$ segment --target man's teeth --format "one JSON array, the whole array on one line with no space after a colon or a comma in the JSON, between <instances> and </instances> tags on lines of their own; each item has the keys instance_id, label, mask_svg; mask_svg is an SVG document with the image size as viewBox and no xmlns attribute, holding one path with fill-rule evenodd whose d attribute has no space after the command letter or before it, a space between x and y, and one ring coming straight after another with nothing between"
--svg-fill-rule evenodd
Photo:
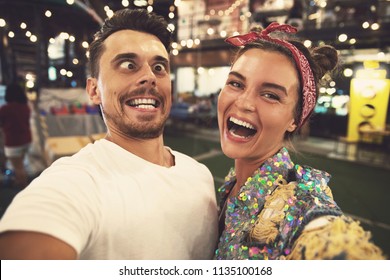
<instances>
[{"instance_id":1,"label":"man's teeth","mask_svg":"<svg viewBox=\"0 0 390 280\"><path fill-rule=\"evenodd\" d=\"M137 108L145 109L149 109L156 108L152 105L149 105L141 104L142 105L138 105Z\"/></svg>"},{"instance_id":2,"label":"man's teeth","mask_svg":"<svg viewBox=\"0 0 390 280\"><path fill-rule=\"evenodd\" d=\"M155 108L157 103L156 100L152 99L142 98L144 99L135 99L130 101L129 104L131 106L137 107L143 109L148 109Z\"/></svg>"},{"instance_id":3,"label":"man's teeth","mask_svg":"<svg viewBox=\"0 0 390 280\"><path fill-rule=\"evenodd\" d=\"M229 117L231 118L229 120L233 123L237 125L239 125L249 129L255 130L255 127L249 123L245 122L246 121L239 120L233 117Z\"/></svg>"}]
</instances>

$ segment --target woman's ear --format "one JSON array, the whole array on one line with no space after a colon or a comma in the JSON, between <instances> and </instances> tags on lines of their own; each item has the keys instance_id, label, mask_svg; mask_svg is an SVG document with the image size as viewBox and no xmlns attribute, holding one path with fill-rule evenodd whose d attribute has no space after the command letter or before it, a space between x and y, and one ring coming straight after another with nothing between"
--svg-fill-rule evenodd
<instances>
[{"instance_id":1,"label":"woman's ear","mask_svg":"<svg viewBox=\"0 0 390 280\"><path fill-rule=\"evenodd\" d=\"M94 103L93 104L97 105L101 104L101 98L100 93L97 86L97 80L98 79L89 77L87 80L86 89L88 95L90 100Z\"/></svg>"},{"instance_id":2,"label":"woman's ear","mask_svg":"<svg viewBox=\"0 0 390 280\"><path fill-rule=\"evenodd\" d=\"M288 124L287 130L288 132L292 132L296 130L297 126L294 119L293 119L289 125Z\"/></svg>"}]
</instances>

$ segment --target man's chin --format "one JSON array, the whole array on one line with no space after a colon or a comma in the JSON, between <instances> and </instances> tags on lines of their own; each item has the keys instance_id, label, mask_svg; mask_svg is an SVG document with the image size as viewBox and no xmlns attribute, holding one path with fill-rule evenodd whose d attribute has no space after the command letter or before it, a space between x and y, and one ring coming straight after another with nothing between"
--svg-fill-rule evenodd
<instances>
[{"instance_id":1,"label":"man's chin","mask_svg":"<svg viewBox=\"0 0 390 280\"><path fill-rule=\"evenodd\" d=\"M141 139L153 139L157 138L161 136L163 132L164 126L162 126L158 127L146 128L145 127L138 129L130 128L132 129L122 130L127 132L125 134L132 138Z\"/></svg>"}]
</instances>

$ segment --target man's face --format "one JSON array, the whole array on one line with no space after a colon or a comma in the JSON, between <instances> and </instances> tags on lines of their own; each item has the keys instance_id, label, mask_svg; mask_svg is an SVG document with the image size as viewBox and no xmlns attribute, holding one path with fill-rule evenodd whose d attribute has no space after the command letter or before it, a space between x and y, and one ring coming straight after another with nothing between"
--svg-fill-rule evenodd
<instances>
[{"instance_id":1,"label":"man's face","mask_svg":"<svg viewBox=\"0 0 390 280\"><path fill-rule=\"evenodd\" d=\"M99 76L95 78L89 78L87 82L87 90L93 103L101 106L104 119L110 133L127 138L148 139L155 138L162 134L164 125L168 117L172 102L171 95L171 86L168 53L159 39L151 34L129 30L122 30L114 33L107 38L104 43L104 50L99 63Z\"/></svg>"}]
</instances>

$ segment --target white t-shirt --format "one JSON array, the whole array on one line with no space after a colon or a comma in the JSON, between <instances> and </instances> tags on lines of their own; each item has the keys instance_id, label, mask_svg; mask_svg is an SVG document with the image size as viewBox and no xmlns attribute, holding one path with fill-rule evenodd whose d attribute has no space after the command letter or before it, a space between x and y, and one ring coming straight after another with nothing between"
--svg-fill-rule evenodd
<instances>
[{"instance_id":1,"label":"white t-shirt","mask_svg":"<svg viewBox=\"0 0 390 280\"><path fill-rule=\"evenodd\" d=\"M217 209L213 179L211 173L204 165L185 155L171 150L175 158L175 166L168 168L151 163L126 151L112 142L102 139L86 146L75 155L57 160L27 187L16 196L0 222L0 232L11 230L22 230L46 233L64 241L74 247L81 259L212 259L217 239Z\"/></svg>"}]
</instances>

